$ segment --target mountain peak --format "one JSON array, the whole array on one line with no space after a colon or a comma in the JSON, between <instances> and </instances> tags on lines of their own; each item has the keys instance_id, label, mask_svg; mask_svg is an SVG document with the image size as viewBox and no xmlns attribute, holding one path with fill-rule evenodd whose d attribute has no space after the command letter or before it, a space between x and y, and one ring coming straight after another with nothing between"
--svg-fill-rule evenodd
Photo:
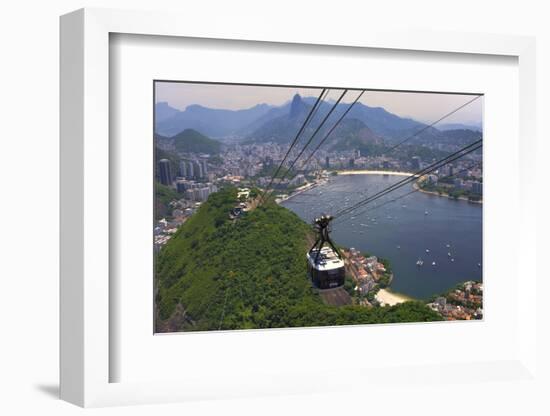
<instances>
[{"instance_id":1,"label":"mountain peak","mask_svg":"<svg viewBox=\"0 0 550 416\"><path fill-rule=\"evenodd\" d=\"M168 102L164 101L160 102L157 102L155 106L155 111L156 121L159 122L167 119L173 116L178 113L179 113L179 110L171 106Z\"/></svg>"},{"instance_id":2,"label":"mountain peak","mask_svg":"<svg viewBox=\"0 0 550 416\"><path fill-rule=\"evenodd\" d=\"M301 96L297 93L298 94L295 94L292 100L290 108L290 118L294 118L300 115L304 109L306 105L303 101Z\"/></svg>"}]
</instances>

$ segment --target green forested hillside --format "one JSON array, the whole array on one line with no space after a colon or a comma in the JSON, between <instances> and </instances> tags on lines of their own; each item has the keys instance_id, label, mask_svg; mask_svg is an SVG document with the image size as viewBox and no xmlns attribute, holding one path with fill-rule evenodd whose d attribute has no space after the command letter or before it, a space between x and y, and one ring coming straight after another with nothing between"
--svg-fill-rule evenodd
<instances>
[{"instance_id":1,"label":"green forested hillside","mask_svg":"<svg viewBox=\"0 0 550 416\"><path fill-rule=\"evenodd\" d=\"M174 200L180 198L180 195L176 191L169 187L161 184L159 182L155 182L155 217L157 220L162 218L168 215L170 211L169 207L169 203Z\"/></svg>"},{"instance_id":2,"label":"green forested hillside","mask_svg":"<svg viewBox=\"0 0 550 416\"><path fill-rule=\"evenodd\" d=\"M157 332L174 331L261 328L392 322L407 322L441 320L440 316L419 302L409 302L392 307L367 308L360 306L334 307L325 305L312 288L306 276L305 254L307 250L310 227L292 212L271 202L235 221L229 220L228 213L236 201L236 189L227 188L212 195L199 211L184 224L158 255L156 263L156 302L158 317Z\"/></svg>"},{"instance_id":3,"label":"green forested hillside","mask_svg":"<svg viewBox=\"0 0 550 416\"><path fill-rule=\"evenodd\" d=\"M196 130L190 129L186 129L179 133L172 138L176 149L181 152L192 153L199 153L216 154L220 152L221 147L221 143L218 141L205 136Z\"/></svg>"}]
</instances>

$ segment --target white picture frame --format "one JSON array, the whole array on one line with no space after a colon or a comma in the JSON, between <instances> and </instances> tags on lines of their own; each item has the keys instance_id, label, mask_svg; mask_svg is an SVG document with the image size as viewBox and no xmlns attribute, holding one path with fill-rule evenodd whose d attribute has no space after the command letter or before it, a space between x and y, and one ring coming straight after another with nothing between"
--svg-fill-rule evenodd
<instances>
[{"instance_id":1,"label":"white picture frame","mask_svg":"<svg viewBox=\"0 0 550 416\"><path fill-rule=\"evenodd\" d=\"M236 380L234 374L220 374L216 380L209 378L174 381L155 381L135 383L110 382L110 364L117 358L110 348L110 270L112 263L109 251L110 201L109 114L109 34L122 34L245 41L308 45L331 45L338 48L369 48L389 50L427 51L444 54L501 55L518 58L519 72L519 139L523 145L519 149L519 213L519 248L515 262L524 264L524 285L518 288L518 305L516 319L523 324L519 326L517 353L506 360L457 364L452 361L405 370L392 369L394 376L413 375L401 378L406 385L427 381L426 376L433 372L453 371L458 378L481 371L486 375L478 381L503 379L537 382L536 344L536 272L533 260L536 218L527 212L534 194L528 175L535 159L535 44L533 38L502 35L451 33L396 32L362 28L359 33L352 29L329 33L321 29L304 31L298 26L290 26L283 32L274 24L267 23L235 29L230 22L220 21L210 27L190 18L181 26L182 17L176 14L98 9L82 9L61 17L61 289L60 322L61 398L84 407L181 401L219 397L248 397L273 394L294 394L347 389L353 382L353 373L358 369L340 368L330 372L338 382L329 387L323 385L314 374L277 374L258 380ZM373 377L384 378L383 374L371 368Z\"/></svg>"}]
</instances>

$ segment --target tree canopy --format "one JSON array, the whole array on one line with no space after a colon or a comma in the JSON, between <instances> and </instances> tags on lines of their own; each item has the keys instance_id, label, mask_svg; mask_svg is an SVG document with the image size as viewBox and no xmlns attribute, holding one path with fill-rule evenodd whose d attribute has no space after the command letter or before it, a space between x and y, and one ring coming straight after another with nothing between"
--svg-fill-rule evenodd
<instances>
[{"instance_id":1,"label":"tree canopy","mask_svg":"<svg viewBox=\"0 0 550 416\"><path fill-rule=\"evenodd\" d=\"M228 213L235 204L237 191L230 187L213 194L197 213L184 223L158 255L155 270L157 321L157 332L172 331L295 327L393 322L412 322L441 320L440 316L420 302L408 302L390 307L369 308L356 305L337 307L325 305L307 279L305 255L312 232L311 227L289 210L270 202L236 220L230 220Z\"/></svg>"}]
</instances>

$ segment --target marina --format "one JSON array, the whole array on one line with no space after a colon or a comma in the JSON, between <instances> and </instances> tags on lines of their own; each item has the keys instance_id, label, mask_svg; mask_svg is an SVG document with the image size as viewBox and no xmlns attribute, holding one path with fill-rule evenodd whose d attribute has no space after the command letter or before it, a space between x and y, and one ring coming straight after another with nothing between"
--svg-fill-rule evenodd
<instances>
[{"instance_id":1,"label":"marina","mask_svg":"<svg viewBox=\"0 0 550 416\"><path fill-rule=\"evenodd\" d=\"M363 252L389 259L395 275L391 289L415 298L424 299L448 290L460 282L482 279L482 206L417 192L403 198L403 204L390 203L379 207L375 203L370 209L358 210L352 217L336 219L332 233L335 243L343 246L354 247ZM315 215L332 212L344 206L350 206L365 195L373 194L399 180L399 176L371 175L339 175L312 190L282 203L309 223ZM405 187L391 196L397 197L410 191L413 187Z\"/></svg>"}]
</instances>

